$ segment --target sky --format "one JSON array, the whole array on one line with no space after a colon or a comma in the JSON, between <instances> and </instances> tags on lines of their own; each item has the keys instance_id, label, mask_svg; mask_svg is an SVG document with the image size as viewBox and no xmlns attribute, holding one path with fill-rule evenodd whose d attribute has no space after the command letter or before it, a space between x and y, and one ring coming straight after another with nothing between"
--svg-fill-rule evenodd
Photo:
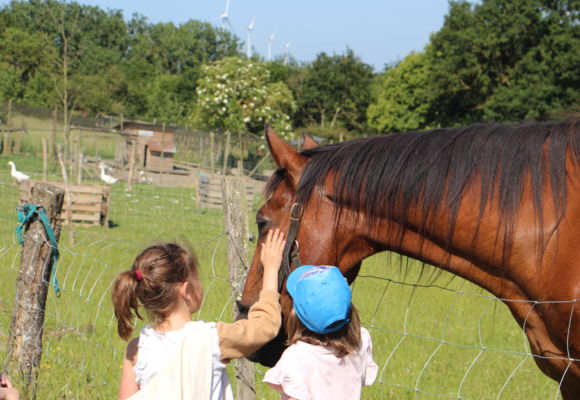
<instances>
[{"instance_id":1,"label":"sky","mask_svg":"<svg viewBox=\"0 0 580 400\"><path fill-rule=\"evenodd\" d=\"M288 53L298 61L312 62L318 53L325 52L330 55L343 54L348 46L364 62L374 67L378 73L387 65L400 60L413 51L421 51L428 42L430 34L441 29L448 7L448 0L284 0L230 0L229 18L235 34L245 43L247 39L247 28L255 17L251 41L253 50L267 59L268 53L268 37L275 34L272 44L272 57L283 57L288 43ZM98 6L104 9L120 9L128 20L133 13L143 14L150 22L171 22L178 24L193 19L204 21L219 27L221 23L219 16L224 13L227 0L75 0L82 4ZM7 5L10 0L0 0L0 5Z\"/></svg>"}]
</instances>

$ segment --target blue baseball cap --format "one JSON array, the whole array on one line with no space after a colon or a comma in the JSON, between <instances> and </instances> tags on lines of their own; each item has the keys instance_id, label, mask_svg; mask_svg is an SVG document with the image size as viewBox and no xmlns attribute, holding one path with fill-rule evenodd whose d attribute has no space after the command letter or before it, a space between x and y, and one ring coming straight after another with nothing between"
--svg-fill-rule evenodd
<instances>
[{"instance_id":1,"label":"blue baseball cap","mask_svg":"<svg viewBox=\"0 0 580 400\"><path fill-rule=\"evenodd\" d=\"M304 265L292 271L287 280L286 287L294 302L294 309L299 319L309 330L321 334L328 334L338 330L348 323L352 297L352 293L346 280L338 268L333 266L322 266Z\"/></svg>"}]
</instances>

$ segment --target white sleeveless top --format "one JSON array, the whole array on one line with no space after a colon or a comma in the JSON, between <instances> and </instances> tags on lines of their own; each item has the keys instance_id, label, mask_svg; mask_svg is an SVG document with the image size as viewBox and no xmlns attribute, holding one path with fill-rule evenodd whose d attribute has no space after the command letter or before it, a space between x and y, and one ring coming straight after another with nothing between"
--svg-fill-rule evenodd
<instances>
[{"instance_id":1,"label":"white sleeveless top","mask_svg":"<svg viewBox=\"0 0 580 400\"><path fill-rule=\"evenodd\" d=\"M138 349L138 357L137 362L133 369L136 375L136 381L140 388L144 387L165 363L173 352L177 351L178 345L183 337L185 331L185 327L191 324L202 324L211 328L212 336L212 369L211 396L211 400L233 400L233 395L225 364L221 362L220 352L216 324L202 321L190 321L181 329L176 331L162 332L156 331L151 325L147 325L142 328L140 333Z\"/></svg>"}]
</instances>

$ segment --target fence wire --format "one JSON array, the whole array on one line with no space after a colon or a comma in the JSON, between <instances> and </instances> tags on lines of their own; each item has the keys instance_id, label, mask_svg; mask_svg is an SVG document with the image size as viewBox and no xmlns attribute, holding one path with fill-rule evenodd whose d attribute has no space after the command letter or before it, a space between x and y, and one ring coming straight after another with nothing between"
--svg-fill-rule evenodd
<instances>
[{"instance_id":1,"label":"fence wire","mask_svg":"<svg viewBox=\"0 0 580 400\"><path fill-rule=\"evenodd\" d=\"M196 251L202 264L203 303L195 318L211 321L230 321L233 298L231 287L242 287L245 277L231 283L226 265L226 243L229 239L223 226L223 214L218 210L198 210L194 187L162 187L150 184L135 184L132 191L127 191L124 182L119 182L112 187L110 226L76 227L74 244L69 242L69 230L64 226L60 241L61 257L56 267L62 293L58 299L50 289L46 308L38 399L115 399L126 342L118 339L110 296L112 282L119 272L128 269L138 252L155 241L185 238ZM511 316L502 301L466 282L443 273L436 280L437 284L423 284L426 276L415 272L414 264L402 269L392 268L402 260L379 256L366 261L354 285L354 301L361 314L362 321L372 334L374 357L380 368L376 383L363 391L363 399L457 398L462 399L559 399L558 384L543 375L536 366L524 333ZM21 247L17 243L15 232L19 189L10 178L9 168L0 168L0 332L0 364L5 358L12 312L15 302L15 283L19 268ZM40 160L21 156L22 169L36 179L41 177ZM278 399L276 393L259 383L256 388L259 399ZM48 179L59 180L56 165ZM0 166L4 166L9 156L0 156ZM258 382L266 369L258 368ZM568 362L580 361L567 357Z\"/></svg>"}]
</instances>

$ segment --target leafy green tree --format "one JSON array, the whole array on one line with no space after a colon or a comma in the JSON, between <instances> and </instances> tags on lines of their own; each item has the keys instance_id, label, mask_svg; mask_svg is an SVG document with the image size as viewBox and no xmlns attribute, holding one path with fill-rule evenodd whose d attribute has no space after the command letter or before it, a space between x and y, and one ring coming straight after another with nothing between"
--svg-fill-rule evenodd
<instances>
[{"instance_id":1,"label":"leafy green tree","mask_svg":"<svg viewBox=\"0 0 580 400\"><path fill-rule=\"evenodd\" d=\"M452 1L442 29L431 36L431 44L426 50L432 72L429 89L432 96L430 120L432 124L444 126L469 123L489 119L510 120L524 118L546 118L550 113L565 109L578 102L577 91L570 91L570 87L578 87L578 70L580 63L578 53L579 23L579 4L577 0L485 0L478 4L473 4L463 1Z\"/></svg>"},{"instance_id":2,"label":"leafy green tree","mask_svg":"<svg viewBox=\"0 0 580 400\"><path fill-rule=\"evenodd\" d=\"M370 102L370 87L373 77L373 72L371 67L360 60L351 50L347 49L346 54L330 56L325 53L320 53L314 62L306 68L301 90L301 95L297 97L299 110L297 115L298 123L303 126L313 123L322 126L334 127L340 125L350 130L363 130L366 120L366 110Z\"/></svg>"},{"instance_id":3,"label":"leafy green tree","mask_svg":"<svg viewBox=\"0 0 580 400\"><path fill-rule=\"evenodd\" d=\"M227 57L203 68L202 77L198 82L195 121L209 127L238 132L246 131L261 134L265 123L270 123L280 134L287 135L291 133L290 116L294 107L294 101L291 92L283 82L271 82L270 75L264 63L243 60L237 57Z\"/></svg>"},{"instance_id":4,"label":"leafy green tree","mask_svg":"<svg viewBox=\"0 0 580 400\"><path fill-rule=\"evenodd\" d=\"M430 74L426 55L422 53L411 53L398 65L385 71L379 84L375 102L368 107L368 126L382 133L387 133L421 129L426 127L430 104L427 100L429 98L428 85Z\"/></svg>"}]
</instances>

